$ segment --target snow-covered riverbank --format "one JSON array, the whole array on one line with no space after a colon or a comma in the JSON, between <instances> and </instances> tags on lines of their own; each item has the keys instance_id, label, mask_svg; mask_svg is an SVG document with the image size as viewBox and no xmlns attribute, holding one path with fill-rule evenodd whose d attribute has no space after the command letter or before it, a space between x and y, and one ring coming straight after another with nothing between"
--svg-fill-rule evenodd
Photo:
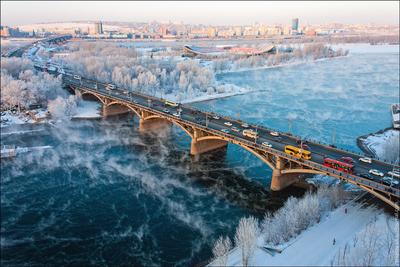
<instances>
[{"instance_id":1,"label":"snow-covered riverbank","mask_svg":"<svg viewBox=\"0 0 400 267\"><path fill-rule=\"evenodd\" d=\"M399 262L399 220L396 218L381 212L374 208L369 207L365 208L360 204L353 202L340 206L340 207L324 216L319 223L307 229L294 239L275 248L265 248L263 238L259 237L257 241L257 247L250 258L249 266L330 266L334 265L338 266L359 264L362 265L368 263L373 265L390 266L398 266ZM227 266L242 266L241 250L235 248L230 253L227 260ZM367 255L373 257L366 263ZM369 240L374 240L373 244L368 243ZM345 250L348 255L342 255ZM209 266L214 266L212 262ZM392 247L388 248L391 243Z\"/></svg>"},{"instance_id":2,"label":"snow-covered riverbank","mask_svg":"<svg viewBox=\"0 0 400 267\"><path fill-rule=\"evenodd\" d=\"M364 152L377 158L391 162L395 162L399 160L400 142L400 131L390 128L376 132L376 133L365 135L357 138L357 144Z\"/></svg>"}]
</instances>

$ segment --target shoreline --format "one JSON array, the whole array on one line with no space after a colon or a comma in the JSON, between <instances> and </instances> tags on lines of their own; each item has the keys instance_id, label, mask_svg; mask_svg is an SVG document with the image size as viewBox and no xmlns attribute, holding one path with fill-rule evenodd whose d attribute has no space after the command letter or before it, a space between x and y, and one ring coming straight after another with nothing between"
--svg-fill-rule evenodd
<instances>
[{"instance_id":1,"label":"shoreline","mask_svg":"<svg viewBox=\"0 0 400 267\"><path fill-rule=\"evenodd\" d=\"M216 72L216 75L221 75L231 73L237 73L244 72L261 70L266 69L272 69L284 67L290 67L305 64L317 62L320 62L328 60L333 59L348 57L349 55L350 54L346 55L331 57L326 57L313 60L297 61L290 62L277 65L264 66L260 66L252 68L242 68L235 70L229 70Z\"/></svg>"},{"instance_id":2,"label":"shoreline","mask_svg":"<svg viewBox=\"0 0 400 267\"><path fill-rule=\"evenodd\" d=\"M378 158L378 156L375 151L371 150L365 143L365 141L368 137L377 135L385 133L386 131L393 130L397 130L392 127L388 127L383 129L382 129L374 133L370 133L368 134L362 135L356 138L356 143L359 148L368 156L375 157L373 158Z\"/></svg>"}]
</instances>

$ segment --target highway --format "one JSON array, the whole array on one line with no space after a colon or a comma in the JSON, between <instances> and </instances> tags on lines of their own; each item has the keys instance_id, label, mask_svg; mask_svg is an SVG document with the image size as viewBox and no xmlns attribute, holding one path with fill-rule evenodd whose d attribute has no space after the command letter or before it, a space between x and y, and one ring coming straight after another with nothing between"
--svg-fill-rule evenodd
<instances>
[{"instance_id":1,"label":"highway","mask_svg":"<svg viewBox=\"0 0 400 267\"><path fill-rule=\"evenodd\" d=\"M72 74L64 75L64 79L69 83L79 86L84 87L115 98L127 101L133 104L148 108L163 113L168 117L175 113L179 113L179 119L207 128L218 131L223 135L228 135L235 139L242 140L253 143L260 148L263 141L271 144L273 149L283 152L286 145L299 146L300 138L284 133L279 133L279 137L271 135L271 131L277 131L275 130L250 124L246 128L242 126L243 122L228 118L218 115L219 119L213 118L218 114L204 112L189 106L180 104L176 107L170 106L165 104L165 100L152 97L142 94L128 91L118 88L111 90L106 90L106 84L100 83L99 82L81 78L81 80L75 79ZM372 159L372 163L359 162L359 158L364 156L342 150L323 144L307 141L307 144L312 157L310 161L323 165L325 156L334 159L339 159L342 157L351 157L354 161L354 175L359 176L362 174L368 174L370 169L376 169L384 173L385 176L390 176L386 173L398 167L378 160ZM257 140L245 136L241 133L245 129L251 129L259 133ZM368 179L382 184L382 177L370 174ZM399 184L391 184L392 188L400 189ZM229 130L228 134L222 132L223 128ZM232 131L232 127L236 127L239 131ZM224 125L227 122L231 122L231 126ZM400 179L393 178L398 181Z\"/></svg>"}]
</instances>

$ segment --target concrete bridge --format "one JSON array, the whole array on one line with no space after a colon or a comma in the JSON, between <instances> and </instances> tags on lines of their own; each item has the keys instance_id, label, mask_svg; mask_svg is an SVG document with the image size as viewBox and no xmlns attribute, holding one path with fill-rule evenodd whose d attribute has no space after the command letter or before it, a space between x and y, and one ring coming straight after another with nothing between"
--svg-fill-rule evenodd
<instances>
[{"instance_id":1,"label":"concrete bridge","mask_svg":"<svg viewBox=\"0 0 400 267\"><path fill-rule=\"evenodd\" d=\"M43 39L38 40L23 46L19 47L18 47L7 52L2 55L4 57L21 57L25 51L32 47L32 46L36 45L40 43L48 43L55 44L62 43L73 37L70 35L57 35L59 36L54 36Z\"/></svg>"},{"instance_id":2,"label":"concrete bridge","mask_svg":"<svg viewBox=\"0 0 400 267\"><path fill-rule=\"evenodd\" d=\"M327 175L352 184L372 194L393 207L398 211L399 209L400 189L398 185L386 185L380 178L368 179L361 176L371 169L377 169L385 173L400 167L388 163L373 159L371 163L366 163L358 160L362 155L340 149L320 143L308 141L307 144L311 153L311 159L307 160L285 153L284 149L286 145L299 146L299 138L290 134L280 133L278 137L271 135L272 129L251 125L235 119L220 116L214 113L204 112L186 105L167 105L165 100L139 93L125 90L96 81L82 78L72 74L65 74L63 78L64 85L82 95L90 95L102 103L102 112L105 117L126 112L133 112L139 119L139 130L144 131L174 124L182 129L191 139L191 145L190 154L197 157L201 154L225 147L230 143L237 145L253 154L272 169L271 191L279 191L298 181L301 174L318 174ZM354 170L352 174L323 165L325 157L336 159L342 157L350 157L354 159ZM259 137L255 139L242 135L242 129L256 129ZM273 147L266 147L263 142L269 142ZM240 131L231 131L235 127Z\"/></svg>"}]
</instances>

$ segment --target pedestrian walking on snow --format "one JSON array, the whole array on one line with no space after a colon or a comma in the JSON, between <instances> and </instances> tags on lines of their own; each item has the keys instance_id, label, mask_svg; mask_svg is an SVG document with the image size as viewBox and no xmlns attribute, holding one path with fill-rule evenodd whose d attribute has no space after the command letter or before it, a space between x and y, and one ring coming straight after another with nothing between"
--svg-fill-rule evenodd
<instances>
[{"instance_id":1,"label":"pedestrian walking on snow","mask_svg":"<svg viewBox=\"0 0 400 267\"><path fill-rule=\"evenodd\" d=\"M335 245L336 241L334 237L333 241L333 245Z\"/></svg>"}]
</instances>

